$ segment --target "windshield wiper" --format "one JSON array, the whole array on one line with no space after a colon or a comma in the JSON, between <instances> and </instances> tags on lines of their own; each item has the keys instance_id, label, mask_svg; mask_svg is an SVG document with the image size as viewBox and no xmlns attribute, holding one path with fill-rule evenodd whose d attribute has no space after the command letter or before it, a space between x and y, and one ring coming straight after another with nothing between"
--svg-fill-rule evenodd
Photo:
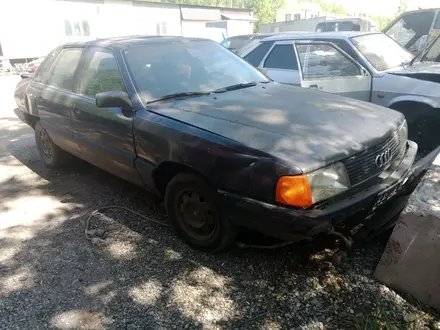
<instances>
[{"instance_id":1,"label":"windshield wiper","mask_svg":"<svg viewBox=\"0 0 440 330\"><path fill-rule=\"evenodd\" d=\"M425 45L425 47L413 57L413 59L407 64L410 66L412 66L417 58L420 56L421 56L421 59L426 51L426 54L432 47L435 42L440 38L440 36L438 36ZM422 63L422 60L421 61Z\"/></svg>"},{"instance_id":2,"label":"windshield wiper","mask_svg":"<svg viewBox=\"0 0 440 330\"><path fill-rule=\"evenodd\" d=\"M255 86L258 84L255 82L250 82L248 83L241 83L229 86L228 86L214 90L213 93L223 93L229 91L241 89Z\"/></svg>"},{"instance_id":3,"label":"windshield wiper","mask_svg":"<svg viewBox=\"0 0 440 330\"><path fill-rule=\"evenodd\" d=\"M420 52L414 56L412 60L409 62L408 61L408 66L411 67L414 63L415 61L422 52L423 54L423 51Z\"/></svg>"},{"instance_id":4,"label":"windshield wiper","mask_svg":"<svg viewBox=\"0 0 440 330\"><path fill-rule=\"evenodd\" d=\"M167 95L164 96L153 100L148 101L147 104L148 104L164 100L181 98L197 96L209 95L212 93L210 92L183 92L179 93L175 93Z\"/></svg>"}]
</instances>

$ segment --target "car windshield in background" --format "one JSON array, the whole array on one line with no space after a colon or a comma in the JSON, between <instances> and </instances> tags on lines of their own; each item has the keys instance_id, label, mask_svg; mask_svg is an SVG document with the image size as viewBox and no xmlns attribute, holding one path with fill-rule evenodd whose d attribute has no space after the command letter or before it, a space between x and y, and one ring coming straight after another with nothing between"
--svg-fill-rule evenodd
<instances>
[{"instance_id":1,"label":"car windshield in background","mask_svg":"<svg viewBox=\"0 0 440 330\"><path fill-rule=\"evenodd\" d=\"M150 44L143 46L132 47L124 50L124 54L131 76L142 99L148 102L162 98L169 95L184 93L207 93L235 85L244 84L242 88L246 88L247 84L254 82L264 82L268 81L260 72L225 48L215 42L207 40L194 40L190 41L182 41Z\"/></svg>"},{"instance_id":2,"label":"car windshield in background","mask_svg":"<svg viewBox=\"0 0 440 330\"><path fill-rule=\"evenodd\" d=\"M360 31L360 25L355 23L351 21L341 21L339 22L324 22L318 23L316 28L316 32L326 32L345 31Z\"/></svg>"},{"instance_id":3,"label":"car windshield in background","mask_svg":"<svg viewBox=\"0 0 440 330\"><path fill-rule=\"evenodd\" d=\"M424 11L409 12L402 14L402 17L391 26L385 33L411 52L416 53L422 50L425 46L426 38L430 31L435 15L435 10L428 10Z\"/></svg>"},{"instance_id":4,"label":"car windshield in background","mask_svg":"<svg viewBox=\"0 0 440 330\"><path fill-rule=\"evenodd\" d=\"M414 56L392 39L384 34L370 34L350 38L357 48L366 58L377 71L382 71L401 66L410 62Z\"/></svg>"}]
</instances>

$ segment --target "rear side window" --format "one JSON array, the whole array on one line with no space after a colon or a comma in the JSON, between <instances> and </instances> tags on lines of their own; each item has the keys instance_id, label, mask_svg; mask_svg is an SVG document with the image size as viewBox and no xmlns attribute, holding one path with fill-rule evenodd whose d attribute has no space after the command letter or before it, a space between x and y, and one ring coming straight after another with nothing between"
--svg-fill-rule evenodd
<instances>
[{"instance_id":1,"label":"rear side window","mask_svg":"<svg viewBox=\"0 0 440 330\"><path fill-rule=\"evenodd\" d=\"M79 87L78 92L79 94L95 98L96 94L107 91L124 91L125 89L116 60L112 51L105 49L93 49L90 60L86 66L84 71L79 81Z\"/></svg>"},{"instance_id":2,"label":"rear side window","mask_svg":"<svg viewBox=\"0 0 440 330\"><path fill-rule=\"evenodd\" d=\"M293 46L292 44L288 45L279 45L275 46L267 58L264 65L265 68L279 69L292 70L298 70L298 65Z\"/></svg>"},{"instance_id":3,"label":"rear side window","mask_svg":"<svg viewBox=\"0 0 440 330\"><path fill-rule=\"evenodd\" d=\"M40 65L37 70L33 78L33 81L41 83L46 83L46 78L48 77L49 71L59 51L59 48L57 48L48 55Z\"/></svg>"},{"instance_id":4,"label":"rear side window","mask_svg":"<svg viewBox=\"0 0 440 330\"><path fill-rule=\"evenodd\" d=\"M259 64L260 64L264 57L272 46L273 43L267 42L263 42L247 55L244 58L248 63L257 68Z\"/></svg>"},{"instance_id":5,"label":"rear side window","mask_svg":"<svg viewBox=\"0 0 440 330\"><path fill-rule=\"evenodd\" d=\"M79 63L83 49L81 48L67 48L62 50L56 59L50 70L47 83L52 86L62 89L68 90L72 91L74 77L76 69Z\"/></svg>"}]
</instances>

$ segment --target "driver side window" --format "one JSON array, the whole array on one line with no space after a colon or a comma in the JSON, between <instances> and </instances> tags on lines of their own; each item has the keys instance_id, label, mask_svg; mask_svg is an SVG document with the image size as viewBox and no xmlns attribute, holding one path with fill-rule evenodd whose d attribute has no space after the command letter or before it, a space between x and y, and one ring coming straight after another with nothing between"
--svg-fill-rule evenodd
<instances>
[{"instance_id":1,"label":"driver side window","mask_svg":"<svg viewBox=\"0 0 440 330\"><path fill-rule=\"evenodd\" d=\"M95 99L96 94L107 91L125 91L125 89L117 64L116 60L111 50L103 49L94 50L79 82L78 94L84 95Z\"/></svg>"}]
</instances>

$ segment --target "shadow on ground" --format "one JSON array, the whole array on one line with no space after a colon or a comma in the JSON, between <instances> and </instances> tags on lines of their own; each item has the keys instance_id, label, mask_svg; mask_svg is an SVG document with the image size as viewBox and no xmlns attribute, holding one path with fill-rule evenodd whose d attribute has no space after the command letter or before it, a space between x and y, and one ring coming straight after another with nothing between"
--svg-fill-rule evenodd
<instances>
[{"instance_id":1,"label":"shadow on ground","mask_svg":"<svg viewBox=\"0 0 440 330\"><path fill-rule=\"evenodd\" d=\"M371 276L386 242L377 242L354 252L341 267L320 271L304 263L302 246L294 246L275 251L260 252L235 249L226 254L210 255L194 251L177 239L171 229L146 222L129 213L111 210L93 219L93 226L107 230L103 241L96 240L92 243L86 240L83 233L85 220L90 212L98 206L113 204L125 206L157 219L165 219L163 207L141 190L96 168L77 160L73 160L61 171L48 171L39 160L30 142L23 148L19 139L9 144L11 155L1 167L12 172L2 178L0 189L0 298L0 328L17 329L45 329L49 327L61 329L212 329L216 328L251 329L363 329L365 325L374 323L390 325L390 329L417 328L416 320L406 323L403 319L405 315L416 314L430 322L429 316L373 280Z\"/></svg>"}]
</instances>

